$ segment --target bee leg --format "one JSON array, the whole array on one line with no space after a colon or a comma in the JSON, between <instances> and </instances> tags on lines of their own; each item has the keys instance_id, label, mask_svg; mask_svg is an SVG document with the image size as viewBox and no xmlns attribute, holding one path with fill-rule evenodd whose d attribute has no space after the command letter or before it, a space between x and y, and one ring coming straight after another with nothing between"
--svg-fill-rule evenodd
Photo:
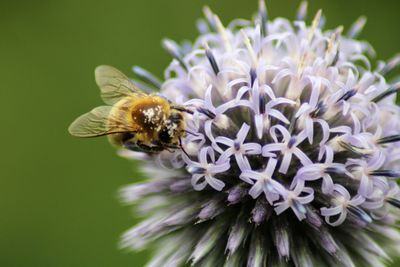
<instances>
[{"instance_id":1,"label":"bee leg","mask_svg":"<svg viewBox=\"0 0 400 267\"><path fill-rule=\"evenodd\" d=\"M167 148L174 149L180 149L181 147L177 145L169 144L164 144L163 146Z\"/></svg>"},{"instance_id":2,"label":"bee leg","mask_svg":"<svg viewBox=\"0 0 400 267\"><path fill-rule=\"evenodd\" d=\"M182 144L182 141L180 137L179 137L178 141L179 139L179 145L183 153L188 157L191 157L189 155L185 150Z\"/></svg>"},{"instance_id":3,"label":"bee leg","mask_svg":"<svg viewBox=\"0 0 400 267\"><path fill-rule=\"evenodd\" d=\"M137 144L130 142L125 142L122 144L123 148L133 151L140 152L140 150Z\"/></svg>"},{"instance_id":4,"label":"bee leg","mask_svg":"<svg viewBox=\"0 0 400 267\"><path fill-rule=\"evenodd\" d=\"M163 144L163 145L167 151L168 150L169 152L173 152L174 149L181 149L185 154L186 155L189 157L188 153L184 150L183 146L182 145L180 137L179 140L179 145L169 144Z\"/></svg>"},{"instance_id":5,"label":"bee leg","mask_svg":"<svg viewBox=\"0 0 400 267\"><path fill-rule=\"evenodd\" d=\"M156 153L160 152L164 150L164 147L156 145L154 146L149 146L144 144L140 142L138 142L137 145L139 149L143 152L152 153Z\"/></svg>"},{"instance_id":6,"label":"bee leg","mask_svg":"<svg viewBox=\"0 0 400 267\"><path fill-rule=\"evenodd\" d=\"M163 144L163 143L159 141L154 140L150 143L155 146L150 147L158 150L160 151L165 150L166 150L171 153L174 151L171 149L175 149L176 148L172 145L167 144Z\"/></svg>"},{"instance_id":7,"label":"bee leg","mask_svg":"<svg viewBox=\"0 0 400 267\"><path fill-rule=\"evenodd\" d=\"M120 143L123 148L134 151L140 151L137 144L134 140L135 135L132 131L132 133L126 133L122 136L121 143Z\"/></svg>"}]
</instances>

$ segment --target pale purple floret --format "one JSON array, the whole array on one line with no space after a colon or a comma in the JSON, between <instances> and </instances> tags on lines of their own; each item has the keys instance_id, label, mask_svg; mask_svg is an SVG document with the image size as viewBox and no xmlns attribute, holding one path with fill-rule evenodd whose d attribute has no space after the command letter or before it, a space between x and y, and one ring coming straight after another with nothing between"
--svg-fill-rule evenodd
<instances>
[{"instance_id":1,"label":"pale purple floret","mask_svg":"<svg viewBox=\"0 0 400 267\"><path fill-rule=\"evenodd\" d=\"M313 145L314 129L314 122L319 123L322 129L323 137L320 144L324 144L329 138L329 127L328 123L324 120L318 118L324 114L326 108L327 108L323 102L319 102L319 95L323 85L320 79L313 78L313 79L310 78L313 84L309 101L302 104L294 116L299 119L304 126L303 127L307 136L309 143Z\"/></svg>"},{"instance_id":2,"label":"pale purple floret","mask_svg":"<svg viewBox=\"0 0 400 267\"><path fill-rule=\"evenodd\" d=\"M222 161L227 161L231 156L235 157L236 162L241 170L247 170L245 160L246 155L256 155L261 154L261 145L257 143L244 143L250 129L250 126L244 123L241 128L238 132L235 140L232 140L226 137L221 136L215 137L215 142L214 149L221 154L220 159ZM221 145L226 147L222 148L221 149Z\"/></svg>"},{"instance_id":3,"label":"pale purple floret","mask_svg":"<svg viewBox=\"0 0 400 267\"><path fill-rule=\"evenodd\" d=\"M306 218L306 214L307 210L306 211L305 205L313 201L314 197L314 191L312 188L306 187L302 184L298 183L293 190L287 190L282 194L283 200L274 204L275 208L274 209L278 216L280 214L289 208L293 209L292 210L300 221Z\"/></svg>"},{"instance_id":4,"label":"pale purple floret","mask_svg":"<svg viewBox=\"0 0 400 267\"><path fill-rule=\"evenodd\" d=\"M192 183L193 187L197 190L201 190L205 188L208 184L216 190L221 191L225 185L222 181L215 178L216 174L225 172L230 168L230 164L226 160L222 162L220 161L216 161L215 154L214 150L210 147L203 147L199 153L199 162L188 160L187 167L188 172L192 174Z\"/></svg>"},{"instance_id":5,"label":"pale purple floret","mask_svg":"<svg viewBox=\"0 0 400 267\"><path fill-rule=\"evenodd\" d=\"M372 210L371 217L377 220L385 220L390 219L390 211L392 206L400 208L400 190L398 186L395 186L395 181L389 181L389 185L387 191L376 190L371 199L363 203L362 207Z\"/></svg>"},{"instance_id":6,"label":"pale purple floret","mask_svg":"<svg viewBox=\"0 0 400 267\"><path fill-rule=\"evenodd\" d=\"M388 183L387 178L388 174L384 175L380 175L376 171L380 169L384 163L385 157L383 153L377 153L372 157L367 160L349 159L347 163L348 168L350 168L353 175L353 178L359 180L359 186L358 193L362 196L367 198L371 196L373 192L376 188L386 192L388 188Z\"/></svg>"},{"instance_id":7,"label":"pale purple floret","mask_svg":"<svg viewBox=\"0 0 400 267\"><path fill-rule=\"evenodd\" d=\"M275 170L277 164L277 160L273 158L269 158L267 166L264 170L260 172L251 170L243 170L239 178L252 185L249 191L249 193L254 199L259 198L260 194L264 193L267 200L271 205L277 200L279 199L279 196L285 194L285 188L278 182L273 178L273 174Z\"/></svg>"},{"instance_id":8,"label":"pale purple floret","mask_svg":"<svg viewBox=\"0 0 400 267\"><path fill-rule=\"evenodd\" d=\"M192 105L197 106L199 113L204 116L206 120L204 127L205 133L210 140L214 140L214 136L212 132L212 125L215 124L219 127L225 129L229 128L229 117L224 114L227 110L233 107L237 104L234 100L229 101L219 106L215 106L213 103L213 99L212 94L213 87L211 84L207 89L205 93L204 100L198 99L194 99L185 103L188 105Z\"/></svg>"},{"instance_id":9,"label":"pale purple floret","mask_svg":"<svg viewBox=\"0 0 400 267\"><path fill-rule=\"evenodd\" d=\"M298 145L304 141L307 137L305 132L303 130L298 136L291 136L288 130L284 127L280 125L273 125L270 130L270 134L275 143L266 144L262 150L263 156L267 157L271 155L271 152L279 152L283 156L279 170L280 173L287 173L290 164L293 156L294 155L300 160L301 164L305 166L313 163L302 150L298 148ZM277 131L281 134L283 138L281 142L278 142Z\"/></svg>"},{"instance_id":10,"label":"pale purple floret","mask_svg":"<svg viewBox=\"0 0 400 267\"><path fill-rule=\"evenodd\" d=\"M333 190L333 207L326 208L326 207L321 208L321 215L324 216L327 223L333 226L337 226L343 223L347 216L349 210L347 209L351 208L355 209L356 208L365 202L365 198L360 195L358 195L351 197L348 191L341 185L335 184ZM364 219L369 222L370 220L368 215L362 211L360 214L364 215ZM332 217L337 217L336 219L332 219Z\"/></svg>"},{"instance_id":11,"label":"pale purple floret","mask_svg":"<svg viewBox=\"0 0 400 267\"><path fill-rule=\"evenodd\" d=\"M290 99L284 98L276 98L272 90L268 85L264 85L259 88L258 81L259 80L255 80L252 90L240 91L238 93L238 98L247 91L250 92L250 100L244 100L243 105L251 108L254 112L254 118L255 126L258 138L261 139L263 134L265 130L271 127L270 122L272 117L277 119L285 124L290 124L289 120L277 109L273 107L284 104L288 105L288 104L292 105L296 103ZM271 100L266 101L267 96Z\"/></svg>"},{"instance_id":12,"label":"pale purple floret","mask_svg":"<svg viewBox=\"0 0 400 267\"><path fill-rule=\"evenodd\" d=\"M328 146L323 147L325 158L325 163L315 163L304 166L298 170L293 180L292 184L292 188L298 183L305 183L308 181L315 181L322 178L322 182L321 189L324 194L328 194L332 192L334 184L332 179L331 174L339 174L347 176L352 178L352 176L346 169L344 164L336 163L333 162L333 150Z\"/></svg>"}]
</instances>

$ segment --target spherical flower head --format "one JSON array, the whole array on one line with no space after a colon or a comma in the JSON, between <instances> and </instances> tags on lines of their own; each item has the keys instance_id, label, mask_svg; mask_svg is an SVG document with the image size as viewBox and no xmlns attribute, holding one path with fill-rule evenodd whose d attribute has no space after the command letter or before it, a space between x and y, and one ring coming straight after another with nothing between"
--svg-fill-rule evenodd
<instances>
[{"instance_id":1,"label":"spherical flower head","mask_svg":"<svg viewBox=\"0 0 400 267\"><path fill-rule=\"evenodd\" d=\"M150 177L147 181L129 186L122 190L122 196L127 203L136 203L137 212L146 218L123 235L122 246L140 250L155 241L159 248L148 266L180 266L188 263L194 266L382 266L394 255L400 253L400 236L395 227L398 217L396 207L400 207L399 188L395 179L400 176L400 110L395 103L395 94L400 87L399 83L391 82L387 77L400 62L400 56L386 63L379 62L376 69L372 69L369 59L375 55L369 44L356 39L365 23L365 18L358 19L345 36L342 26L332 30L323 30L324 17L319 11L309 26L305 21L307 4L302 2L295 22L280 18L269 21L264 3L260 0L260 7L254 21L235 20L226 27L208 8L204 8L206 19L198 22L200 35L194 43L181 45L165 39L164 46L174 59L165 72L166 81L162 83L141 68L134 68L135 73L142 79L141 87L161 85L161 94L172 101L185 106L194 112L185 114L186 133L182 140L182 150L165 151L156 156L123 151L124 155L145 160L143 171Z\"/></svg>"}]
</instances>

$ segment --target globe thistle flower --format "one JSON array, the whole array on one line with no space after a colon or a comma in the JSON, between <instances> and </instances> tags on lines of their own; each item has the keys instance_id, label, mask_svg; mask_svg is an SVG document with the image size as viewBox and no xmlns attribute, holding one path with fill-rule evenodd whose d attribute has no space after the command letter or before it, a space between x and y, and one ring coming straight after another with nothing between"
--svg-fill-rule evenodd
<instances>
[{"instance_id":1,"label":"globe thistle flower","mask_svg":"<svg viewBox=\"0 0 400 267\"><path fill-rule=\"evenodd\" d=\"M185 115L187 135L182 140L183 150L165 151L156 156L124 150L120 152L126 157L143 160L142 170L148 176L148 180L122 188L121 194L126 203L135 203L136 212L145 219L123 235L122 247L142 249L155 242L159 248L147 266L179 266L187 264L194 266L385 266L392 256L400 253L400 235L396 229L400 194L396 179L400 174L400 109L394 103L400 84L389 80L388 76L400 63L399 55L388 62L379 62L374 70L369 60L375 53L368 43L356 39L365 23L365 18L358 19L346 35L341 27L331 30L323 30L324 18L320 10L310 25L306 24L307 3L301 3L295 22L280 18L269 20L264 2L260 1L259 11L254 21L234 20L226 28L208 7L204 9L206 19L198 21L200 35L193 44L186 43L181 46L170 40L164 40L164 47L174 58L165 72L165 81L161 82L145 70L135 67L134 71L141 80L136 82L144 89L149 87L162 88L160 93L172 101L186 106L195 113Z\"/></svg>"}]
</instances>

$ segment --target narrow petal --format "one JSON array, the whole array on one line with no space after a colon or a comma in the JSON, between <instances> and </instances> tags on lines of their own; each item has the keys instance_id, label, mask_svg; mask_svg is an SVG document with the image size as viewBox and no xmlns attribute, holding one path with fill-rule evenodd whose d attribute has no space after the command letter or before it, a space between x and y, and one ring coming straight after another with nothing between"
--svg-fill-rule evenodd
<instances>
[{"instance_id":1,"label":"narrow petal","mask_svg":"<svg viewBox=\"0 0 400 267\"><path fill-rule=\"evenodd\" d=\"M253 197L253 199L256 199L263 191L264 185L262 180L261 180L259 181L258 181L253 185L249 191L249 195Z\"/></svg>"},{"instance_id":2,"label":"narrow petal","mask_svg":"<svg viewBox=\"0 0 400 267\"><path fill-rule=\"evenodd\" d=\"M193 174L192 177L191 181L192 185L195 190L199 191L203 190L206 186L207 185L207 181L203 179L203 181L199 182L204 176L204 175L197 174Z\"/></svg>"},{"instance_id":3,"label":"narrow petal","mask_svg":"<svg viewBox=\"0 0 400 267\"><path fill-rule=\"evenodd\" d=\"M242 144L244 141L250 129L250 126L245 123L243 123L238 133L237 134L237 138L236 140L240 143Z\"/></svg>"},{"instance_id":4,"label":"narrow petal","mask_svg":"<svg viewBox=\"0 0 400 267\"><path fill-rule=\"evenodd\" d=\"M248 144L243 144L242 147L246 154L254 155L261 154L262 150L262 148L260 144L256 143L246 143Z\"/></svg>"},{"instance_id":5,"label":"narrow petal","mask_svg":"<svg viewBox=\"0 0 400 267\"><path fill-rule=\"evenodd\" d=\"M209 166L209 172L214 173L212 174L221 173L227 171L230 167L230 165L228 161L227 162L221 163L216 164L211 166L210 168Z\"/></svg>"},{"instance_id":6,"label":"narrow petal","mask_svg":"<svg viewBox=\"0 0 400 267\"><path fill-rule=\"evenodd\" d=\"M282 160L281 163L279 170L280 173L286 174L289 168L290 162L291 164L292 153L290 152L286 152L286 154L285 152Z\"/></svg>"},{"instance_id":7,"label":"narrow petal","mask_svg":"<svg viewBox=\"0 0 400 267\"><path fill-rule=\"evenodd\" d=\"M234 140L228 138L223 136L219 136L215 138L215 143L218 143L223 144L229 147L233 146L234 144Z\"/></svg>"},{"instance_id":8,"label":"narrow petal","mask_svg":"<svg viewBox=\"0 0 400 267\"><path fill-rule=\"evenodd\" d=\"M224 188L225 185L226 184L221 181L215 178L210 175L206 175L205 178L205 179L209 185L215 189L215 190L220 191Z\"/></svg>"},{"instance_id":9,"label":"narrow petal","mask_svg":"<svg viewBox=\"0 0 400 267\"><path fill-rule=\"evenodd\" d=\"M258 139L261 139L263 136L264 126L264 122L263 115L257 114L254 116L254 120L257 134Z\"/></svg>"},{"instance_id":10,"label":"narrow petal","mask_svg":"<svg viewBox=\"0 0 400 267\"><path fill-rule=\"evenodd\" d=\"M277 215L279 215L289 208L289 204L285 201L284 202L280 202L275 204L275 208L274 209Z\"/></svg>"},{"instance_id":11,"label":"narrow petal","mask_svg":"<svg viewBox=\"0 0 400 267\"><path fill-rule=\"evenodd\" d=\"M306 121L306 131L308 139L310 144L313 144L314 128L313 123L314 123L312 119L311 118L307 118Z\"/></svg>"},{"instance_id":12,"label":"narrow petal","mask_svg":"<svg viewBox=\"0 0 400 267\"><path fill-rule=\"evenodd\" d=\"M296 147L295 149L294 147L294 153L296 156L301 162L303 166L306 166L312 164L312 162L305 153L300 150L300 149Z\"/></svg>"},{"instance_id":13,"label":"narrow petal","mask_svg":"<svg viewBox=\"0 0 400 267\"><path fill-rule=\"evenodd\" d=\"M270 111L269 109L268 115L269 115L276 118L277 119L287 124L289 124L290 123L288 119L280 112L276 110L271 109Z\"/></svg>"},{"instance_id":14,"label":"narrow petal","mask_svg":"<svg viewBox=\"0 0 400 267\"><path fill-rule=\"evenodd\" d=\"M274 151L278 151L282 150L285 146L283 144L277 143L279 144L269 144L265 145L262 149L262 155L266 157L268 153L269 152Z\"/></svg>"}]
</instances>

